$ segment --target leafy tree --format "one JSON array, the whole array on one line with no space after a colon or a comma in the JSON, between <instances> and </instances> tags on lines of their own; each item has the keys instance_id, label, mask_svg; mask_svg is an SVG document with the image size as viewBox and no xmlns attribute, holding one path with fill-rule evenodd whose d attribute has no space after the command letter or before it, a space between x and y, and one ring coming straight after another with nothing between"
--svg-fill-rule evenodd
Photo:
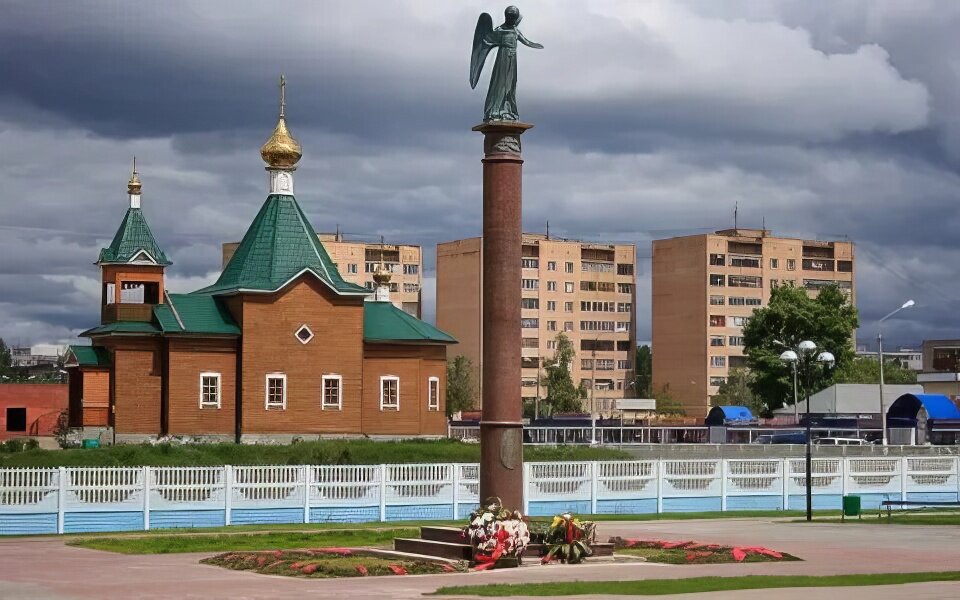
<instances>
[{"instance_id":1,"label":"leafy tree","mask_svg":"<svg viewBox=\"0 0 960 600\"><path fill-rule=\"evenodd\" d=\"M546 390L546 402L556 412L578 412L583 410L582 398L586 395L582 383L579 387L573 383L570 368L575 358L576 354L572 343L564 333L559 333L556 338L556 350L553 358L544 364L545 374L541 382Z\"/></svg>"},{"instance_id":2,"label":"leafy tree","mask_svg":"<svg viewBox=\"0 0 960 600\"><path fill-rule=\"evenodd\" d=\"M463 355L459 355L448 362L447 373L446 412L448 416L458 412L472 408L475 404L476 391L472 361Z\"/></svg>"},{"instance_id":3,"label":"leafy tree","mask_svg":"<svg viewBox=\"0 0 960 600\"><path fill-rule=\"evenodd\" d=\"M835 355L837 368L842 368L854 359L853 332L858 325L857 310L838 287L831 285L821 289L816 298L810 298L805 289L791 286L781 286L772 290L768 305L754 311L743 331L747 364L754 376L750 386L754 393L765 402L769 411L781 407L788 398L792 398L792 376L790 368L778 358L785 348L775 341L781 342L792 349L805 339L816 343L819 351L829 351ZM817 368L812 378L809 393L814 393L830 385L831 374ZM800 377L799 397L804 398L803 377Z\"/></svg>"},{"instance_id":4,"label":"leafy tree","mask_svg":"<svg viewBox=\"0 0 960 600\"><path fill-rule=\"evenodd\" d=\"M635 361L635 366L636 396L639 398L650 398L652 395L652 353L649 345L644 345L636 348Z\"/></svg>"},{"instance_id":5,"label":"leafy tree","mask_svg":"<svg viewBox=\"0 0 960 600\"><path fill-rule=\"evenodd\" d=\"M11 365L12 363L12 358L10 349L2 338L0 338L0 375L11 375L12 371Z\"/></svg>"},{"instance_id":6,"label":"leafy tree","mask_svg":"<svg viewBox=\"0 0 960 600\"><path fill-rule=\"evenodd\" d=\"M880 380L879 367L879 361L868 357L858 357L834 371L832 383L870 384L879 384ZM895 359L885 359L884 364L884 384L915 384L917 380L917 373L905 368Z\"/></svg>"},{"instance_id":7,"label":"leafy tree","mask_svg":"<svg viewBox=\"0 0 960 600\"><path fill-rule=\"evenodd\" d=\"M767 413L766 404L751 390L751 385L754 378L752 373L748 369L742 368L735 368L730 370L725 382L719 386L717 394L712 397L712 406L746 406L755 416Z\"/></svg>"},{"instance_id":8,"label":"leafy tree","mask_svg":"<svg viewBox=\"0 0 960 600\"><path fill-rule=\"evenodd\" d=\"M663 386L659 392L655 395L656 403L656 407L655 411L658 416L686 416L685 410L681 403L674 399L669 389L669 384Z\"/></svg>"}]
</instances>

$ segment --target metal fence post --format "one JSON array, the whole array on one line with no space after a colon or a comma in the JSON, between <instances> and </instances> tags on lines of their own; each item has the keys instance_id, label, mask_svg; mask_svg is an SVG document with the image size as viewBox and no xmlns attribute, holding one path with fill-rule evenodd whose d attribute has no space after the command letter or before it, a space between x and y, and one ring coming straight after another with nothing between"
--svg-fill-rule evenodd
<instances>
[{"instance_id":1,"label":"metal fence post","mask_svg":"<svg viewBox=\"0 0 960 600\"><path fill-rule=\"evenodd\" d=\"M310 521L310 496L311 490L312 468L310 465L303 465L302 479L304 486L303 511L303 523L308 524Z\"/></svg>"},{"instance_id":2,"label":"metal fence post","mask_svg":"<svg viewBox=\"0 0 960 600\"><path fill-rule=\"evenodd\" d=\"M900 460L900 469L901 473L900 482L900 491L901 501L906 501L908 498L908 458L904 456Z\"/></svg>"},{"instance_id":3,"label":"metal fence post","mask_svg":"<svg viewBox=\"0 0 960 600\"><path fill-rule=\"evenodd\" d=\"M150 479L151 475L151 467L145 465L142 469L143 510L143 528L146 532L150 530L150 505L151 483Z\"/></svg>"},{"instance_id":4,"label":"metal fence post","mask_svg":"<svg viewBox=\"0 0 960 600\"><path fill-rule=\"evenodd\" d=\"M386 522L386 479L387 471L385 463L384 464L379 465L379 517L380 522Z\"/></svg>"},{"instance_id":5,"label":"metal fence post","mask_svg":"<svg viewBox=\"0 0 960 600\"><path fill-rule=\"evenodd\" d=\"M224 522L227 526L231 525L232 517L232 493L234 474L232 465L226 465L223 467L224 495L224 507L225 513L224 518Z\"/></svg>"},{"instance_id":6,"label":"metal fence post","mask_svg":"<svg viewBox=\"0 0 960 600\"><path fill-rule=\"evenodd\" d=\"M459 494L459 472L460 468L459 464L455 463L451 464L452 472L451 476L452 482L452 492L453 514L453 519L458 520Z\"/></svg>"},{"instance_id":7,"label":"metal fence post","mask_svg":"<svg viewBox=\"0 0 960 600\"><path fill-rule=\"evenodd\" d=\"M598 500L598 488L599 466L598 461L591 461L591 485L590 489L591 499L591 514L597 514Z\"/></svg>"},{"instance_id":8,"label":"metal fence post","mask_svg":"<svg viewBox=\"0 0 960 600\"><path fill-rule=\"evenodd\" d=\"M720 458L720 483L721 505L721 511L723 512L727 511L727 485L728 459L724 458Z\"/></svg>"},{"instance_id":9,"label":"metal fence post","mask_svg":"<svg viewBox=\"0 0 960 600\"><path fill-rule=\"evenodd\" d=\"M660 457L656 462L656 482L657 504L656 512L659 514L663 512L663 490L664 460Z\"/></svg>"},{"instance_id":10,"label":"metal fence post","mask_svg":"<svg viewBox=\"0 0 960 600\"><path fill-rule=\"evenodd\" d=\"M782 510L787 511L789 508L789 484L790 480L789 475L789 458L785 457L781 459L782 479Z\"/></svg>"},{"instance_id":11,"label":"metal fence post","mask_svg":"<svg viewBox=\"0 0 960 600\"><path fill-rule=\"evenodd\" d=\"M58 503L57 526L57 534L64 534L64 527L66 503L68 471L65 467L59 467L58 472Z\"/></svg>"},{"instance_id":12,"label":"metal fence post","mask_svg":"<svg viewBox=\"0 0 960 600\"><path fill-rule=\"evenodd\" d=\"M840 467L841 491L841 498L846 497L848 488L847 478L849 470L848 462L850 459L845 456L841 456L839 460Z\"/></svg>"}]
</instances>

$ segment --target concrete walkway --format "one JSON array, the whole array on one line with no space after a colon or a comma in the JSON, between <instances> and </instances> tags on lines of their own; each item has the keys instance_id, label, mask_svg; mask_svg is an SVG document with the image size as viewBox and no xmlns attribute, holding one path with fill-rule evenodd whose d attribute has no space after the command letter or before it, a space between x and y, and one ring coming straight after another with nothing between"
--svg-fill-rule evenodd
<instances>
[{"instance_id":1,"label":"concrete walkway","mask_svg":"<svg viewBox=\"0 0 960 600\"><path fill-rule=\"evenodd\" d=\"M581 565L536 567L469 574L311 580L237 572L199 564L197 560L210 554L124 555L65 546L60 538L0 539L0 599L81 600L111 598L152 600L172 598L249 600L292 599L331 594L354 600L361 598L417 598L444 585L554 581L561 579L598 580L627 580L758 574L801 574L805 575L960 570L960 527L819 523L809 524L757 519L720 519L714 520L601 523L600 539L615 535L652 539L688 540L737 545L762 545L799 556L804 562L709 565L665 565L649 563L589 563ZM931 599L960 597L960 584L931 583L871 588L869 596L849 587L832 592L828 589L776 590L777 599L836 597L839 593L850 597ZM680 596L685 599L768 598L771 591L729 592Z\"/></svg>"}]
</instances>

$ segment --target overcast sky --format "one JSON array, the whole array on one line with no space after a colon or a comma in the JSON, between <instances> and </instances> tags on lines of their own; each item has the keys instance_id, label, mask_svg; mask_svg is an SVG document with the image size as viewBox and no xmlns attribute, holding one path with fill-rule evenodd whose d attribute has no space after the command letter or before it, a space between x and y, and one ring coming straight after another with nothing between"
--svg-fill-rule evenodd
<instances>
[{"instance_id":1,"label":"overcast sky","mask_svg":"<svg viewBox=\"0 0 960 600\"><path fill-rule=\"evenodd\" d=\"M478 14L487 10L499 25L505 2L311 2L48 2L29 0L0 5L0 336L12 343L68 342L98 321L99 275L93 263L123 217L131 156L139 158L145 215L174 265L167 271L170 291L191 291L217 277L221 241L239 240L265 198L268 183L258 151L275 124L278 74L287 75L288 125L305 150L296 175L298 200L318 231L342 230L359 238L423 245L425 316L432 321L436 242L480 234L481 138L469 129L480 120L488 71L475 91L468 87L469 48ZM876 338L876 320L911 297L918 305L885 324L884 335L892 345L918 343L926 338L960 337L960 247L956 241L960 225L960 1L849 0L652 2L637 0L521 3L525 37L544 44L545 50L518 49L520 117L537 125L525 135L524 228L567 237L638 244L638 336L650 337L650 240L732 227L735 202L742 226L766 226L777 234L851 240L856 243L857 299L862 319L861 339Z\"/></svg>"}]
</instances>

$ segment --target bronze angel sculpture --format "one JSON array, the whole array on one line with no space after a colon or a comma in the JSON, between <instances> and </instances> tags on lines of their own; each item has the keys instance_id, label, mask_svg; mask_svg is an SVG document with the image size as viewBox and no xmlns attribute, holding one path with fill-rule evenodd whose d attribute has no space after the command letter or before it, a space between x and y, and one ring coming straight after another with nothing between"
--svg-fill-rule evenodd
<instances>
[{"instance_id":1,"label":"bronze angel sculpture","mask_svg":"<svg viewBox=\"0 0 960 600\"><path fill-rule=\"evenodd\" d=\"M492 48L497 47L498 51L492 72L484 110L484 121L518 121L518 113L516 95L517 71L517 41L531 48L542 49L542 45L526 39L517 27L521 20L519 9L515 6L509 6L505 11L505 19L502 25L494 29L492 17L487 13L482 13L478 19L473 42L470 70L470 83L473 90L476 86L486 58Z\"/></svg>"}]
</instances>

